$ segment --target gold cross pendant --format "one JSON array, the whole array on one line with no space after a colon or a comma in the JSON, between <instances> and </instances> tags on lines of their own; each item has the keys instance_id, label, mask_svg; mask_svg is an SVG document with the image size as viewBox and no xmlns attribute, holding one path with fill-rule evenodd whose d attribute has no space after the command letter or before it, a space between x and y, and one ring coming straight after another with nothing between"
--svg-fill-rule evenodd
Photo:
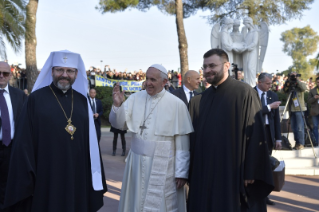
<instances>
[{"instance_id":1,"label":"gold cross pendant","mask_svg":"<svg viewBox=\"0 0 319 212\"><path fill-rule=\"evenodd\" d=\"M75 133L76 129L76 127L70 123L72 122L70 119L66 122L68 122L68 124L65 128L65 129L71 136L71 140L73 140L74 139L73 134Z\"/></svg>"}]
</instances>

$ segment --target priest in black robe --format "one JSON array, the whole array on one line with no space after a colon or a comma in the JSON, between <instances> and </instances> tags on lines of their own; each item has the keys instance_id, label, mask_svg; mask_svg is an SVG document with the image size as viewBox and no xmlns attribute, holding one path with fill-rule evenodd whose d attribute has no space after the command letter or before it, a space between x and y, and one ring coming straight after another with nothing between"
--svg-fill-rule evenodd
<instances>
[{"instance_id":1,"label":"priest in black robe","mask_svg":"<svg viewBox=\"0 0 319 212\"><path fill-rule=\"evenodd\" d=\"M257 212L267 211L264 199L273 189L273 181L270 169L269 159L262 117L260 112L261 104L256 91L247 84L233 79L227 75L230 65L227 54L222 49L213 49L205 53L203 68L205 78L212 86L200 94L192 98L189 105L189 108L193 123L194 128L194 132L191 136L190 151L191 155L190 162L188 212L216 212L259 211Z\"/></svg>"},{"instance_id":2,"label":"priest in black robe","mask_svg":"<svg viewBox=\"0 0 319 212\"><path fill-rule=\"evenodd\" d=\"M12 154L5 200L5 204L11 211L54 212L91 212L98 211L103 205L103 195L107 189L104 175L103 166L99 151L94 124L89 118L93 116L86 97L87 87L80 87L86 84L84 65L79 55L68 51L52 52L42 71L22 111L12 148ZM97 166L100 170L95 172Z\"/></svg>"}]
</instances>

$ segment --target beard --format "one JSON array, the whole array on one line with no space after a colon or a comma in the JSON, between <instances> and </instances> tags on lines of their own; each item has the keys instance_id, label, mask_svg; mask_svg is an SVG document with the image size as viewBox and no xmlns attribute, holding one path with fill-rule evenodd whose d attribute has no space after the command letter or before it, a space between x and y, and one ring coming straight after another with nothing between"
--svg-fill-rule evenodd
<instances>
[{"instance_id":1,"label":"beard","mask_svg":"<svg viewBox=\"0 0 319 212\"><path fill-rule=\"evenodd\" d=\"M57 88L59 88L61 90L68 90L74 82L75 80L70 79L72 78L64 77L56 77L58 78L54 78L53 81ZM67 80L68 82L67 84L63 84L59 82L61 80Z\"/></svg>"},{"instance_id":2,"label":"beard","mask_svg":"<svg viewBox=\"0 0 319 212\"><path fill-rule=\"evenodd\" d=\"M206 79L206 80L209 84L216 85L223 79L225 75L223 69L223 65L220 70L221 71L213 72L209 72L204 74L204 76ZM209 76L214 76L214 78L208 78L206 77L211 77Z\"/></svg>"}]
</instances>

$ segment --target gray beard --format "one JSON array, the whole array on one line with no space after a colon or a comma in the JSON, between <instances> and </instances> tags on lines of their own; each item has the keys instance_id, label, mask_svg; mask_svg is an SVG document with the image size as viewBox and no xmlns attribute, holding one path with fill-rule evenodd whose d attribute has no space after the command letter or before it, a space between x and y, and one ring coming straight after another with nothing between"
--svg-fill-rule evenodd
<instances>
[{"instance_id":1,"label":"gray beard","mask_svg":"<svg viewBox=\"0 0 319 212\"><path fill-rule=\"evenodd\" d=\"M62 90L62 91L66 91L70 88L70 84L65 86L62 86L58 81L56 87L57 85L57 89L58 88Z\"/></svg>"}]
</instances>

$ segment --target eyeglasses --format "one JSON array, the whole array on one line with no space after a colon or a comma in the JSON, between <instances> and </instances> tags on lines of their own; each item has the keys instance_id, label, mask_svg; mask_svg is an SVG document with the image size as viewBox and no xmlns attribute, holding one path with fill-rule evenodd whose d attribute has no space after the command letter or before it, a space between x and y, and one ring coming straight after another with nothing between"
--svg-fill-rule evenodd
<instances>
[{"instance_id":1,"label":"eyeglasses","mask_svg":"<svg viewBox=\"0 0 319 212\"><path fill-rule=\"evenodd\" d=\"M2 73L3 77L8 77L10 74L10 72L0 72L0 77Z\"/></svg>"},{"instance_id":2,"label":"eyeglasses","mask_svg":"<svg viewBox=\"0 0 319 212\"><path fill-rule=\"evenodd\" d=\"M76 70L68 69L66 71L63 69L53 69L60 75L64 74L65 71L67 74L67 75L71 75L70 76L75 74Z\"/></svg>"},{"instance_id":3,"label":"eyeglasses","mask_svg":"<svg viewBox=\"0 0 319 212\"><path fill-rule=\"evenodd\" d=\"M206 68L210 67L208 68L213 69L214 69L218 66L224 64L225 62L222 63L217 65L213 63L206 65L202 65L204 66L200 68L203 70L206 70Z\"/></svg>"}]
</instances>

